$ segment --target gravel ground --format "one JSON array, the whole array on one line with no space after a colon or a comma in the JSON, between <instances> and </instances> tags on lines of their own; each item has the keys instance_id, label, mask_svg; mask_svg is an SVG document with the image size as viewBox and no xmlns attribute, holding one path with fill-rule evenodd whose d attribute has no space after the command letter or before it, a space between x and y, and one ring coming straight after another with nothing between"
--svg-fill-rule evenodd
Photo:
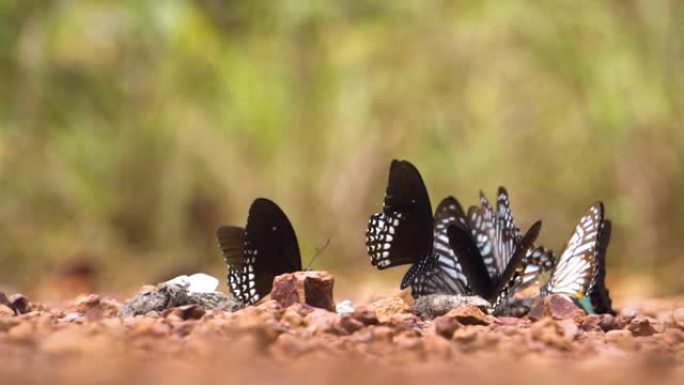
<instances>
[{"instance_id":1,"label":"gravel ground","mask_svg":"<svg viewBox=\"0 0 684 385\"><path fill-rule=\"evenodd\" d=\"M25 314L16 315L8 306L0 305L0 383L73 384L77 383L116 384L237 383L262 383L297 384L314 381L334 384L365 383L454 383L511 384L537 382L560 384L580 382L634 384L684 383L684 308L682 299L645 301L634 309L624 309L616 316L586 316L578 312L571 319L557 320L549 317L536 321L486 315L474 306L461 307L433 320L422 319L414 315L401 297L388 297L356 308L355 314L343 315L299 304L284 308L271 301L231 313L215 310L206 311L195 304L130 318L120 318L122 303L90 294L62 306L31 305Z\"/></svg>"}]
</instances>

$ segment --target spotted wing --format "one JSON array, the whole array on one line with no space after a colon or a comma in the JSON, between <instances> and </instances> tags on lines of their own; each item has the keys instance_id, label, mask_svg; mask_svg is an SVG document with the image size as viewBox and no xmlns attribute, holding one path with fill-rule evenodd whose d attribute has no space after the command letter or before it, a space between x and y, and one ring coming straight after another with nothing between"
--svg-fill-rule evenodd
<instances>
[{"instance_id":1,"label":"spotted wing","mask_svg":"<svg viewBox=\"0 0 684 385\"><path fill-rule=\"evenodd\" d=\"M418 171L410 162L393 160L390 169L389 178L382 212L371 216L366 232L366 242L367 250L372 265L379 269L383 269L404 264L413 264L402 280L401 287L405 288L416 278L427 265L431 254L433 238L433 221L430 202L426 187Z\"/></svg>"},{"instance_id":2,"label":"spotted wing","mask_svg":"<svg viewBox=\"0 0 684 385\"><path fill-rule=\"evenodd\" d=\"M219 244L225 259L229 265L228 284L233 295L247 305L255 303L265 296L270 293L274 277L278 275L301 270L301 258L295 233L293 227L284 213L275 203L267 199L261 198L255 200L250 208L246 229L225 226L218 229Z\"/></svg>"},{"instance_id":3,"label":"spotted wing","mask_svg":"<svg viewBox=\"0 0 684 385\"><path fill-rule=\"evenodd\" d=\"M598 252L599 232L602 226L603 218L603 206L601 202L597 202L589 208L588 212L581 218L563 252L559 258L549 280L542 289L542 295L553 294L563 294L575 299L581 299L591 290L598 275Z\"/></svg>"}]
</instances>

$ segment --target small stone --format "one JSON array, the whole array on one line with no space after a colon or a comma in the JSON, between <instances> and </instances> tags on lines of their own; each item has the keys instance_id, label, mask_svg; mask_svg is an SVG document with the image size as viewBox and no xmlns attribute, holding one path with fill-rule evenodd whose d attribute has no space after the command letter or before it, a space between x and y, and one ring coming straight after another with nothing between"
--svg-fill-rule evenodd
<instances>
[{"instance_id":1,"label":"small stone","mask_svg":"<svg viewBox=\"0 0 684 385\"><path fill-rule=\"evenodd\" d=\"M455 318L447 316L439 316L434 321L435 333L447 339L452 339L455 330L457 330L460 326L460 324Z\"/></svg>"},{"instance_id":2,"label":"small stone","mask_svg":"<svg viewBox=\"0 0 684 385\"><path fill-rule=\"evenodd\" d=\"M282 307L287 307L297 303L305 303L311 306L324 309L335 312L336 308L333 298L334 277L327 272L321 271L301 271L299 272L285 274L275 277L271 294L271 298L279 303Z\"/></svg>"},{"instance_id":3,"label":"small stone","mask_svg":"<svg viewBox=\"0 0 684 385\"><path fill-rule=\"evenodd\" d=\"M580 322L584 313L584 312L575 305L573 301L565 296L557 294L553 294L543 298L533 306L528 315L531 320L536 321L540 320L545 317L549 316L557 320L570 319L575 319Z\"/></svg>"},{"instance_id":4,"label":"small stone","mask_svg":"<svg viewBox=\"0 0 684 385\"><path fill-rule=\"evenodd\" d=\"M448 312L445 316L453 318L457 321L462 325L488 325L491 323L489 318L479 307L472 305L466 305L454 309Z\"/></svg>"},{"instance_id":5,"label":"small stone","mask_svg":"<svg viewBox=\"0 0 684 385\"><path fill-rule=\"evenodd\" d=\"M11 305L10 307L14 309L17 314L24 314L30 312L31 308L28 298L22 294L14 294L8 298Z\"/></svg>"},{"instance_id":6,"label":"small stone","mask_svg":"<svg viewBox=\"0 0 684 385\"><path fill-rule=\"evenodd\" d=\"M279 303L283 307L288 307L297 303L300 303L300 296L297 288L296 279L293 274L284 274L274 278L271 294L271 298Z\"/></svg>"},{"instance_id":7,"label":"small stone","mask_svg":"<svg viewBox=\"0 0 684 385\"><path fill-rule=\"evenodd\" d=\"M627 327L627 328L634 336L641 337L645 337L650 336L656 333L656 330L648 318L641 316L637 316L631 320Z\"/></svg>"},{"instance_id":8,"label":"small stone","mask_svg":"<svg viewBox=\"0 0 684 385\"><path fill-rule=\"evenodd\" d=\"M304 317L304 321L307 326L314 334L327 333L333 333L337 332L336 324L338 317L336 314L319 308L315 308L312 312L308 314Z\"/></svg>"},{"instance_id":9,"label":"small stone","mask_svg":"<svg viewBox=\"0 0 684 385\"><path fill-rule=\"evenodd\" d=\"M382 323L387 322L391 319L392 315L402 313L407 313L411 310L404 300L399 297L387 297L374 302L367 306L367 309L374 311L378 319Z\"/></svg>"},{"instance_id":10,"label":"small stone","mask_svg":"<svg viewBox=\"0 0 684 385\"><path fill-rule=\"evenodd\" d=\"M168 309L162 314L166 317L175 317L182 320L196 320L202 318L206 311L201 306L192 304L194 305L186 305Z\"/></svg>"},{"instance_id":11,"label":"small stone","mask_svg":"<svg viewBox=\"0 0 684 385\"><path fill-rule=\"evenodd\" d=\"M375 325L379 324L379 321L375 311L364 308L356 309L354 313L354 317L365 325Z\"/></svg>"},{"instance_id":12,"label":"small stone","mask_svg":"<svg viewBox=\"0 0 684 385\"><path fill-rule=\"evenodd\" d=\"M414 302L411 308L414 314L421 316L425 316L432 318L443 315L458 307L468 305L473 305L485 309L490 308L491 304L487 301L477 296L449 295L443 294L431 294L429 295L421 296Z\"/></svg>"},{"instance_id":13,"label":"small stone","mask_svg":"<svg viewBox=\"0 0 684 385\"><path fill-rule=\"evenodd\" d=\"M474 342L477 338L477 331L473 328L460 328L453 332L452 338L456 341L462 344L469 344Z\"/></svg>"},{"instance_id":14,"label":"small stone","mask_svg":"<svg viewBox=\"0 0 684 385\"><path fill-rule=\"evenodd\" d=\"M508 326L516 326L528 324L529 322L530 321L514 317L506 316L502 316L504 317L497 317L494 321L495 325Z\"/></svg>"},{"instance_id":15,"label":"small stone","mask_svg":"<svg viewBox=\"0 0 684 385\"><path fill-rule=\"evenodd\" d=\"M581 324L582 330L587 331L602 331L602 328L600 327L601 319L602 319L600 315L596 314L592 314L587 316Z\"/></svg>"},{"instance_id":16,"label":"small stone","mask_svg":"<svg viewBox=\"0 0 684 385\"><path fill-rule=\"evenodd\" d=\"M673 324L679 328L684 330L684 308L676 308L672 313L672 320Z\"/></svg>"},{"instance_id":17,"label":"small stone","mask_svg":"<svg viewBox=\"0 0 684 385\"><path fill-rule=\"evenodd\" d=\"M387 341L387 342L391 341L394 333L392 328L385 326L379 325L381 326L374 326L372 330L372 335L374 339L378 340Z\"/></svg>"},{"instance_id":18,"label":"small stone","mask_svg":"<svg viewBox=\"0 0 684 385\"><path fill-rule=\"evenodd\" d=\"M579 329L577 325L574 320L570 319L560 320L559 325L562 331L563 336L566 340L570 342L574 340L577 336L579 332Z\"/></svg>"},{"instance_id":19,"label":"small stone","mask_svg":"<svg viewBox=\"0 0 684 385\"><path fill-rule=\"evenodd\" d=\"M549 306L550 315L555 319L561 320L573 318L575 314L578 309L572 301L566 297L561 295L551 295L548 302Z\"/></svg>"},{"instance_id":20,"label":"small stone","mask_svg":"<svg viewBox=\"0 0 684 385\"><path fill-rule=\"evenodd\" d=\"M354 312L354 308L352 302L349 300L344 300L336 304L336 310L335 308L336 313L341 314L353 314Z\"/></svg>"},{"instance_id":21,"label":"small stone","mask_svg":"<svg viewBox=\"0 0 684 385\"><path fill-rule=\"evenodd\" d=\"M613 342L613 343L631 339L632 338L632 334L630 331L621 329L619 330L611 330L606 333L606 340L609 342Z\"/></svg>"},{"instance_id":22,"label":"small stone","mask_svg":"<svg viewBox=\"0 0 684 385\"><path fill-rule=\"evenodd\" d=\"M607 314L601 314L600 317L599 327L605 332L616 329L620 329L616 318L611 314L605 313Z\"/></svg>"},{"instance_id":23,"label":"small stone","mask_svg":"<svg viewBox=\"0 0 684 385\"><path fill-rule=\"evenodd\" d=\"M339 327L346 331L350 334L352 334L364 327L364 324L350 315L344 315L339 318Z\"/></svg>"},{"instance_id":24,"label":"small stone","mask_svg":"<svg viewBox=\"0 0 684 385\"><path fill-rule=\"evenodd\" d=\"M10 317L15 316L15 311L8 306L3 304L0 304L0 318L5 317Z\"/></svg>"},{"instance_id":25,"label":"small stone","mask_svg":"<svg viewBox=\"0 0 684 385\"><path fill-rule=\"evenodd\" d=\"M62 318L63 323L64 322L73 322L79 319L83 316L83 314L79 312L71 312L67 314Z\"/></svg>"},{"instance_id":26,"label":"small stone","mask_svg":"<svg viewBox=\"0 0 684 385\"><path fill-rule=\"evenodd\" d=\"M624 323L628 323L638 315L638 312L634 309L628 308L624 308L620 313L620 317L626 322Z\"/></svg>"}]
</instances>

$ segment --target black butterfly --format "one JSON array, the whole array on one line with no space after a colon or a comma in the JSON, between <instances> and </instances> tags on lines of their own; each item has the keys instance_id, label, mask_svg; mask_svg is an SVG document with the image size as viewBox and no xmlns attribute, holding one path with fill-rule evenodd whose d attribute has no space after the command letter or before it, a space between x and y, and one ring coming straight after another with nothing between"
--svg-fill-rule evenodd
<instances>
[{"instance_id":1,"label":"black butterfly","mask_svg":"<svg viewBox=\"0 0 684 385\"><path fill-rule=\"evenodd\" d=\"M541 221L537 221L519 241L512 242L511 251L511 257L506 259L506 264L501 273L491 274L484 259L477 242L472 233L471 229L455 224L449 227L448 232L450 244L459 262L468 283L471 292L490 301L495 312L499 310L507 303L509 298L514 292L515 284L525 271L525 256L538 236L541 228ZM513 234L505 234L506 239L512 238Z\"/></svg>"},{"instance_id":2,"label":"black butterfly","mask_svg":"<svg viewBox=\"0 0 684 385\"><path fill-rule=\"evenodd\" d=\"M403 278L400 286L403 290L411 284L413 297L439 292L462 292L466 286L462 274L445 238L447 225L455 221L466 223L465 215L459 203L452 197L445 199L437 209L433 220L429 195L418 170L408 161L393 160L391 164L388 183L382 212L371 215L366 234L366 244L371 264L379 269L383 269L404 264L413 264Z\"/></svg>"},{"instance_id":3,"label":"black butterfly","mask_svg":"<svg viewBox=\"0 0 684 385\"><path fill-rule=\"evenodd\" d=\"M480 193L480 206L470 207L468 215L468 223L489 273L492 277L501 276L508 265L516 250L516 245L522 241L523 237L513 218L508 192L503 187L499 187L497 198L497 207L496 212L483 193ZM540 274L552 268L555 260L552 251L543 247L536 247L532 245L527 249L524 259L525 271L517 277L512 291L518 291L536 282Z\"/></svg>"},{"instance_id":4,"label":"black butterfly","mask_svg":"<svg viewBox=\"0 0 684 385\"><path fill-rule=\"evenodd\" d=\"M550 279L541 289L541 295L558 294L564 295L574 300L582 300L587 294L591 293L596 284L600 274L599 260L600 249L605 248L609 239L610 227L604 220L604 210L602 202L597 202L589 208L588 212L581 218L563 252L560 256L552 272ZM597 294L597 299L605 293L601 290ZM601 253L605 260L605 251Z\"/></svg>"},{"instance_id":5,"label":"black butterfly","mask_svg":"<svg viewBox=\"0 0 684 385\"><path fill-rule=\"evenodd\" d=\"M229 267L228 284L233 295L247 305L253 304L271 292L274 277L281 274L302 270L301 258L298 243L293 227L284 212L273 202L264 198L258 198L251 205L245 229L232 226L222 226L217 231L218 244Z\"/></svg>"}]
</instances>

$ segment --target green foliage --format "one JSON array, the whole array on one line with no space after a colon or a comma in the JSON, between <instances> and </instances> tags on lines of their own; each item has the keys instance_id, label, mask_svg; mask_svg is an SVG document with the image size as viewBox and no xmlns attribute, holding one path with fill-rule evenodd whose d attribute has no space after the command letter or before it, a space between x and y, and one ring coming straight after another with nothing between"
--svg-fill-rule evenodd
<instances>
[{"instance_id":1,"label":"green foliage","mask_svg":"<svg viewBox=\"0 0 684 385\"><path fill-rule=\"evenodd\" d=\"M466 205L475 203L479 188L492 197L498 184L508 186L521 227L543 218L542 242L559 250L587 206L601 198L616 226L608 262L621 271L659 275L666 290L681 288L684 217L682 198L684 166L683 91L684 5L666 0L583 2L499 2L261 1L172 0L160 2L122 1L0 1L0 187L0 282L27 285L75 257L93 260L109 282L124 282L131 273L149 281L178 268L224 271L213 239L215 227L222 223L243 224L252 198L269 196L284 208L297 228L305 258L330 236L332 245L318 264L344 272L366 271L373 277L365 255L363 235L368 215L380 206L390 158L409 158L422 170L436 206L440 197L453 193Z\"/></svg>"}]
</instances>

